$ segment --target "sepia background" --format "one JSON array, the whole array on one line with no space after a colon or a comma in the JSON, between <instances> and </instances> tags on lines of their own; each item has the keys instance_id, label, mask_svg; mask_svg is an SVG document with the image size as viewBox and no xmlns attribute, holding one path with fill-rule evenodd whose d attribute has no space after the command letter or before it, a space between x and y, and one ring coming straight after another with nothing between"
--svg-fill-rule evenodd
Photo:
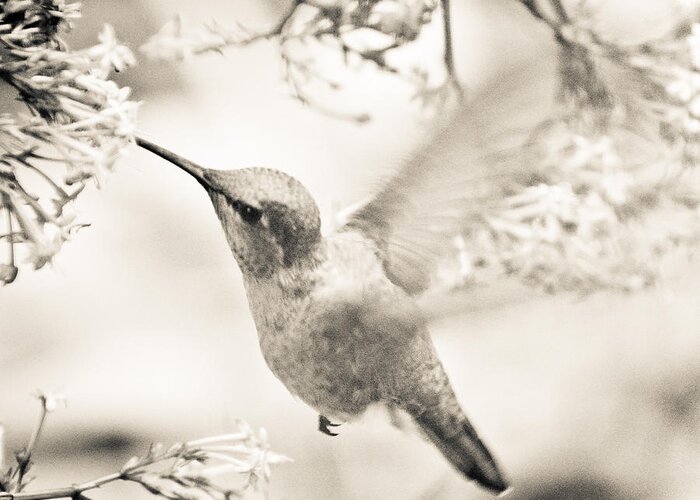
<instances>
[{"instance_id":1,"label":"sepia background","mask_svg":"<svg viewBox=\"0 0 700 500\"><path fill-rule=\"evenodd\" d=\"M340 428L340 436L332 439L316 431L316 413L289 395L264 365L239 274L205 192L184 173L136 147L99 190L93 187L78 201L79 216L92 226L80 231L49 268L22 274L16 283L0 290L0 421L4 424L7 451L22 447L30 432L39 406L31 397L38 389L65 393L68 406L51 414L35 457L36 488L72 484L112 472L153 441L173 442L227 432L238 418L268 430L273 449L295 459L273 469L271 499L478 499L490 496L455 473L434 448L415 435L393 428L380 411ZM510 499L700 499L700 263L674 261L656 287L634 294L599 293L589 297L542 295L517 288L478 289L448 297L429 297L422 303L433 319L431 328L438 351L467 413L502 464L514 486ZM141 102L139 128L148 137L207 167L273 166L299 178L317 199L329 229L335 210L371 194L377 183L429 142L431 123L406 87L387 77L366 72L348 83L337 103L354 110L370 110L374 119L363 127L316 113L288 97L275 44L265 43L174 64L143 62L119 78ZM471 87L486 83L536 55L540 63L526 78L545 95L550 90L555 48L548 32L513 1L463 0L454 2L454 38L459 76ZM135 48L178 12L190 23L240 21L247 26L270 26L282 10L277 1L88 1L70 39L73 46L90 45L104 22L113 23L120 38ZM634 40L671 26L663 1L628 2L606 2L603 9L611 33ZM137 486L121 485L90 494L95 499L148 498ZM429 37L411 56L440 61L440 47ZM459 144L449 145L459 157Z\"/></svg>"}]
</instances>

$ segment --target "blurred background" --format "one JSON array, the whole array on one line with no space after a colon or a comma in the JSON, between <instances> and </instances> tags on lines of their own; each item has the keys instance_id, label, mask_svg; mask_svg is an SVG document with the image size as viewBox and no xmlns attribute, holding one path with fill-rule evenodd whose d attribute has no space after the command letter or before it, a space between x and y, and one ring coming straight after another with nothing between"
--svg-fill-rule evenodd
<instances>
[{"instance_id":1,"label":"blurred background","mask_svg":"<svg viewBox=\"0 0 700 500\"><path fill-rule=\"evenodd\" d=\"M291 396L267 369L258 347L241 280L206 194L189 177L163 161L135 148L100 190L91 187L78 201L79 216L92 226L80 231L49 268L23 273L16 283L0 290L0 421L5 425L7 451L24 446L39 408L31 396L38 389L65 393L68 407L51 414L35 456L35 488L67 485L112 472L153 441L173 442L227 432L238 417L268 431L273 448L296 461L273 468L271 499L478 499L490 496L462 479L431 446L417 436L392 428L384 414L372 412L359 422L341 427L339 437L331 439L316 431L316 413ZM600 293L589 297L540 295L519 289L474 290L444 299L429 297L423 304L435 318L431 328L438 351L466 411L514 483L511 499L700 499L700 263L676 261L656 287L636 294ZM316 197L329 227L334 210L371 194L377 183L428 143L432 125L405 87L388 77L366 74L352 82L338 99L357 110L371 110L373 121L362 126L316 114L288 96L276 45L264 42L243 49L194 58L179 64L142 62L118 78L141 102L139 127L148 137L205 166L223 168L258 165L275 167L298 177ZM458 75L469 87L484 84L536 54L541 63L529 77L544 96L551 87L555 51L549 32L513 1L463 0L452 2ZM239 21L251 27L272 25L284 8L275 1L91 1L84 2L83 17L68 38L75 47L91 45L103 23L113 23L120 39L135 48L177 13L194 25L214 19L223 24ZM603 5L610 31L631 40L671 26L665 2L627 2L620 0ZM95 499L150 498L136 486L118 485L90 494ZM440 47L428 36L414 56L440 62ZM458 157L460 144L449 145Z\"/></svg>"}]
</instances>

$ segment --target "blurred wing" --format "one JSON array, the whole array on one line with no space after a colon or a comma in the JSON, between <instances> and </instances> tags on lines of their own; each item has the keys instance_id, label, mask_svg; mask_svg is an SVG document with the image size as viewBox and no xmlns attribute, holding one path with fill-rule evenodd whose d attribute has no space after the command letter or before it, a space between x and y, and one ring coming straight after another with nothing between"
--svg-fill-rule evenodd
<instances>
[{"instance_id":1,"label":"blurred wing","mask_svg":"<svg viewBox=\"0 0 700 500\"><path fill-rule=\"evenodd\" d=\"M535 174L533 161L527 162L533 148L528 147L528 137L533 125L539 122L552 103L552 82L542 77L542 67L525 69L521 67L517 73L506 74L488 91L474 97L473 104L466 105L449 124L437 134L432 143L398 171L373 199L348 216L348 223L340 230L358 230L379 244L388 278L411 294L422 292L428 287L437 261L449 250L455 237L474 226L491 204L495 205L509 186L524 182Z\"/></svg>"}]
</instances>

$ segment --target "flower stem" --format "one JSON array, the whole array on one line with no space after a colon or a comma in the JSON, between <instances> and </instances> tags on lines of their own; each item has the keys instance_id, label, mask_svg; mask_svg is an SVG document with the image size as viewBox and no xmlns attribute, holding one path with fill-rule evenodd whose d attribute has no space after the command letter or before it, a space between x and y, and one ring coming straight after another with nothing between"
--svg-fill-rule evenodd
<instances>
[{"instance_id":1,"label":"flower stem","mask_svg":"<svg viewBox=\"0 0 700 500\"><path fill-rule=\"evenodd\" d=\"M455 89L458 95L460 101L462 101L464 97L464 92L460 84L456 73L454 61L454 54L451 29L450 0L442 0L444 37L444 62L448 77L448 84L451 84Z\"/></svg>"},{"instance_id":2,"label":"flower stem","mask_svg":"<svg viewBox=\"0 0 700 500\"><path fill-rule=\"evenodd\" d=\"M15 492L21 492L23 485L24 476L29 468L32 454L40 435L44 425L48 411L46 405L46 399L44 396L40 396L41 408L38 420L33 430L27 445L23 451L18 456L18 467L14 470L17 476L17 480L15 488Z\"/></svg>"},{"instance_id":3,"label":"flower stem","mask_svg":"<svg viewBox=\"0 0 700 500\"><path fill-rule=\"evenodd\" d=\"M100 487L105 484L118 480L125 479L122 473L113 473L91 481L68 487L51 489L35 492L0 493L0 500L40 500L64 498L74 498L79 496L82 492Z\"/></svg>"}]
</instances>

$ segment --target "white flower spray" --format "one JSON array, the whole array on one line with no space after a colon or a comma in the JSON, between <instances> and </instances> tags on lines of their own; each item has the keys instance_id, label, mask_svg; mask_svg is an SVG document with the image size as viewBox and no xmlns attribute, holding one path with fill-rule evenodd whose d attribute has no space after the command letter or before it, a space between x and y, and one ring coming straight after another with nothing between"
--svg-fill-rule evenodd
<instances>
[{"instance_id":1,"label":"white flower spray","mask_svg":"<svg viewBox=\"0 0 700 500\"><path fill-rule=\"evenodd\" d=\"M31 480L29 474L33 465L33 451L42 433L48 414L65 405L66 399L61 395L40 392L37 397L41 405L39 417L26 446L15 453L16 464L5 468L3 449L4 429L0 423L0 500L42 500L64 498L87 499L86 492L120 481L138 484L154 495L173 500L227 500L243 497L247 491L265 490L271 475L270 466L292 461L286 457L270 450L265 429L261 429L256 433L243 421L236 422L235 432L176 444L166 447L159 443L153 443L142 457L134 456L123 465L119 471L82 483L64 487L28 492L25 488ZM231 486L231 479L237 480L235 486Z\"/></svg>"},{"instance_id":2,"label":"white flower spray","mask_svg":"<svg viewBox=\"0 0 700 500\"><path fill-rule=\"evenodd\" d=\"M147 58L177 60L203 53L218 52L230 47L243 47L262 40L273 40L278 44L285 77L294 98L319 112L337 118L363 123L371 119L370 113L343 109L338 105L328 105L330 95L341 89L343 69L356 70L369 67L399 78L415 88L415 97L428 108L429 103L444 103L453 93L462 98L462 90L454 73L453 55L449 35L449 0L423 0L295 0L270 30L254 32L234 22L230 28L214 21L199 29L186 29L179 17L167 24L141 48ZM416 41L425 26L433 22L436 12L440 12L445 33L444 57L446 78L438 84L431 82L429 73L417 59L407 68L397 63L394 57L403 48Z\"/></svg>"},{"instance_id":3,"label":"white flower spray","mask_svg":"<svg viewBox=\"0 0 700 500\"><path fill-rule=\"evenodd\" d=\"M132 52L116 41L113 28L107 24L100 34L98 45L82 50L70 50L60 37L60 32L70 29L72 20L80 17L80 3L58 0L0 2L0 79L13 90L29 113L0 113L0 247L7 247L0 256L0 284L12 282L18 273L18 254L22 251L36 270L50 262L75 230L82 226L75 221L69 207L90 179L99 181L133 141L137 104L129 99L130 89L120 87L108 78L112 70L120 71L136 63Z\"/></svg>"}]
</instances>

